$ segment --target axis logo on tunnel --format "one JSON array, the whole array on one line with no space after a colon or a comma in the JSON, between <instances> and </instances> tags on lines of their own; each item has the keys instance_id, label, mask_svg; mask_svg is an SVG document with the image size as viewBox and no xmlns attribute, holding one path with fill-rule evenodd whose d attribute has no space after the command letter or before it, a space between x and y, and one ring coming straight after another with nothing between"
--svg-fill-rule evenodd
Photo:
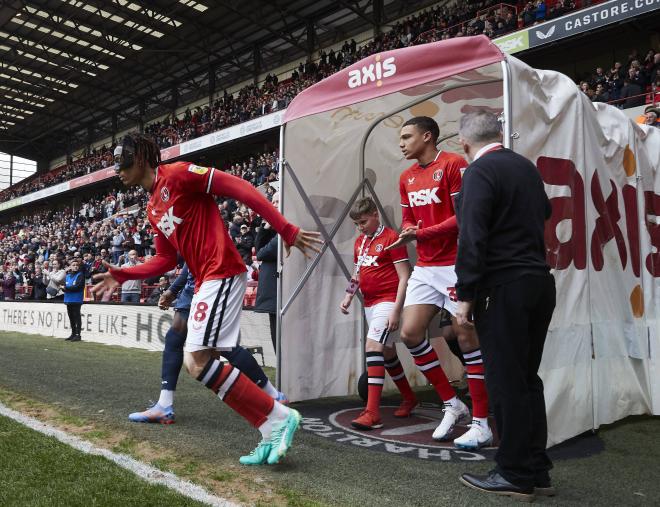
<instances>
[{"instance_id":1,"label":"axis logo on tunnel","mask_svg":"<svg viewBox=\"0 0 660 507\"><path fill-rule=\"evenodd\" d=\"M348 72L348 85L351 89L359 87L375 81L377 88L383 85L383 79L393 76L397 70L395 63L395 57L391 57L387 58L381 62L381 54L375 55L375 62L361 67L360 69L355 69Z\"/></svg>"}]
</instances>

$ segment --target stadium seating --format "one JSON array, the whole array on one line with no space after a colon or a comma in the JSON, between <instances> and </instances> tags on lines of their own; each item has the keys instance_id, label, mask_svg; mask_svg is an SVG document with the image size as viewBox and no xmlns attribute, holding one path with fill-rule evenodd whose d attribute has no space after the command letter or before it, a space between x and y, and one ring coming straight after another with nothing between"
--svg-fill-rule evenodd
<instances>
[{"instance_id":1,"label":"stadium seating","mask_svg":"<svg viewBox=\"0 0 660 507\"><path fill-rule=\"evenodd\" d=\"M145 132L153 136L161 148L166 148L275 111L285 109L293 98L305 88L371 54L383 51L455 37L482 34L495 38L530 24L560 16L572 10L599 3L601 1L545 0L542 15L537 1L520 1L514 4L502 3L490 0L484 0L480 2L458 3L448 8L435 7L395 23L391 30L360 46L353 40L345 42L340 50L327 52L321 50L318 60L299 65L287 79L281 81L275 76L268 74L261 86L248 85L234 94L225 93L211 106L187 108L181 117L172 116L146 125ZM52 170L44 175L35 175L0 192L0 202L8 200L108 166L111 162L113 146L104 146L67 164ZM526 12L530 13L531 21L527 22L522 18Z\"/></svg>"}]
</instances>

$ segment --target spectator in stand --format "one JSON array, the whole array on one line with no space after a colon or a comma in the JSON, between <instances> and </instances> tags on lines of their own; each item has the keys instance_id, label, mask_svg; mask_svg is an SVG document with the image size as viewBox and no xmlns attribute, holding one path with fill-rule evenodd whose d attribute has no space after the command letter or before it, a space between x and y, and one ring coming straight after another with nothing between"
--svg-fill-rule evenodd
<instances>
[{"instance_id":1,"label":"spectator in stand","mask_svg":"<svg viewBox=\"0 0 660 507\"><path fill-rule=\"evenodd\" d=\"M654 54L652 62L649 62L648 72L649 74L649 81L652 83L656 83L660 77L660 51Z\"/></svg>"},{"instance_id":2,"label":"spectator in stand","mask_svg":"<svg viewBox=\"0 0 660 507\"><path fill-rule=\"evenodd\" d=\"M237 249L247 267L252 264L252 250L254 246L254 237L248 225L242 224L240 227L239 235L234 239Z\"/></svg>"},{"instance_id":3,"label":"spectator in stand","mask_svg":"<svg viewBox=\"0 0 660 507\"><path fill-rule=\"evenodd\" d=\"M545 0L538 0L535 7L534 14L535 19L535 23L540 23L544 21L546 17L546 5L544 1Z\"/></svg>"},{"instance_id":4,"label":"spectator in stand","mask_svg":"<svg viewBox=\"0 0 660 507\"><path fill-rule=\"evenodd\" d=\"M10 265L9 270L10 275L15 279L15 287L18 288L24 285L25 279L23 273L17 264L15 263ZM16 261L19 262L21 261Z\"/></svg>"},{"instance_id":5,"label":"spectator in stand","mask_svg":"<svg viewBox=\"0 0 660 507\"><path fill-rule=\"evenodd\" d=\"M90 252L86 252L83 256L82 262L80 268L80 269L84 274L86 281L91 280L94 263L94 258Z\"/></svg>"},{"instance_id":6,"label":"spectator in stand","mask_svg":"<svg viewBox=\"0 0 660 507\"><path fill-rule=\"evenodd\" d=\"M83 301L84 286L85 284L84 274L80 271L80 261L74 258L68 266L64 287L64 302L66 306L70 324L71 334L65 341L81 341L81 331L82 327L81 308Z\"/></svg>"},{"instance_id":7,"label":"spectator in stand","mask_svg":"<svg viewBox=\"0 0 660 507\"><path fill-rule=\"evenodd\" d=\"M16 291L17 280L13 272L13 268L14 267L10 266L5 268L2 281L3 297L4 300L14 300Z\"/></svg>"},{"instance_id":8,"label":"spectator in stand","mask_svg":"<svg viewBox=\"0 0 660 507\"><path fill-rule=\"evenodd\" d=\"M635 84L639 86L643 90L646 85L646 80L645 75L638 60L632 61L629 69L628 70L628 78L630 82Z\"/></svg>"},{"instance_id":9,"label":"spectator in stand","mask_svg":"<svg viewBox=\"0 0 660 507\"><path fill-rule=\"evenodd\" d=\"M645 110L644 115L644 124L650 126L657 127L655 128L660 128L660 108L652 106L648 106Z\"/></svg>"},{"instance_id":10,"label":"spectator in stand","mask_svg":"<svg viewBox=\"0 0 660 507\"><path fill-rule=\"evenodd\" d=\"M128 280L121 285L121 302L124 303L139 304L141 295L141 280ZM121 268L133 267L140 264L137 259L137 252L134 250L130 250L125 263L121 264Z\"/></svg>"},{"instance_id":11,"label":"spectator in stand","mask_svg":"<svg viewBox=\"0 0 660 507\"><path fill-rule=\"evenodd\" d=\"M244 223L244 217L240 214L235 214L232 221L231 225L229 228L229 233L233 240L236 241L236 238L240 235L240 231L241 227Z\"/></svg>"},{"instance_id":12,"label":"spectator in stand","mask_svg":"<svg viewBox=\"0 0 660 507\"><path fill-rule=\"evenodd\" d=\"M142 244L142 239L144 232L140 229L137 226L132 234L132 240L134 248L139 256L142 257L144 254L144 250Z\"/></svg>"},{"instance_id":13,"label":"spectator in stand","mask_svg":"<svg viewBox=\"0 0 660 507\"><path fill-rule=\"evenodd\" d=\"M531 25L535 22L536 16L536 8L533 2L529 1L525 6L523 10L521 15L522 21L523 26L526 27Z\"/></svg>"},{"instance_id":14,"label":"spectator in stand","mask_svg":"<svg viewBox=\"0 0 660 507\"><path fill-rule=\"evenodd\" d=\"M594 94L592 97L592 101L596 102L600 102L607 103L610 99L609 93L606 89L604 83L600 83L596 85L596 89Z\"/></svg>"},{"instance_id":15,"label":"spectator in stand","mask_svg":"<svg viewBox=\"0 0 660 507\"><path fill-rule=\"evenodd\" d=\"M593 92L590 87L588 82L584 81L582 81L579 85L579 89L591 100L592 100Z\"/></svg>"},{"instance_id":16,"label":"spectator in stand","mask_svg":"<svg viewBox=\"0 0 660 507\"><path fill-rule=\"evenodd\" d=\"M625 109L644 105L645 101L642 88L637 84L631 81L627 77L624 81L624 84L621 90L620 97L623 101L617 105Z\"/></svg>"},{"instance_id":17,"label":"spectator in stand","mask_svg":"<svg viewBox=\"0 0 660 507\"><path fill-rule=\"evenodd\" d=\"M258 287L254 311L260 313L267 313L269 317L269 322L271 338L274 350L277 351L276 342L276 322L277 276L278 236L267 222L263 221L256 238L255 243L257 261L261 263L259 268ZM279 193L274 193L272 200L273 205L277 208L279 207Z\"/></svg>"},{"instance_id":18,"label":"spectator in stand","mask_svg":"<svg viewBox=\"0 0 660 507\"><path fill-rule=\"evenodd\" d=\"M602 67L597 67L595 73L591 79L590 84L592 88L596 88L598 84L606 85L608 81L607 75L605 73Z\"/></svg>"},{"instance_id":19,"label":"spectator in stand","mask_svg":"<svg viewBox=\"0 0 660 507\"><path fill-rule=\"evenodd\" d=\"M32 287L31 299L37 301L46 300L46 289L47 285L44 281L44 275L41 267L37 266L31 280L30 284Z\"/></svg>"},{"instance_id":20,"label":"spectator in stand","mask_svg":"<svg viewBox=\"0 0 660 507\"><path fill-rule=\"evenodd\" d=\"M147 304L152 305L157 305L161 296L167 291L170 286L167 276L162 276L159 278L159 282L147 299Z\"/></svg>"},{"instance_id":21,"label":"spectator in stand","mask_svg":"<svg viewBox=\"0 0 660 507\"><path fill-rule=\"evenodd\" d=\"M62 263L57 259L53 259L50 263L50 271L44 274L44 282L48 284L46 288L47 298L50 301L59 301L63 300L63 288L66 276L66 271L60 267Z\"/></svg>"},{"instance_id":22,"label":"spectator in stand","mask_svg":"<svg viewBox=\"0 0 660 507\"><path fill-rule=\"evenodd\" d=\"M114 230L112 238L112 264L118 264L120 256L123 254L123 245L126 239L118 228Z\"/></svg>"}]
</instances>

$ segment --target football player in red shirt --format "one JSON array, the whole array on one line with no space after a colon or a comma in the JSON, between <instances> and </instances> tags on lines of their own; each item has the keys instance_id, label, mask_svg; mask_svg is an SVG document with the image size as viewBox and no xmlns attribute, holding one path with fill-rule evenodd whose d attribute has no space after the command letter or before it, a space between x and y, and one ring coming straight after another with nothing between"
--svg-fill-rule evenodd
<instances>
[{"instance_id":1,"label":"football player in red shirt","mask_svg":"<svg viewBox=\"0 0 660 507\"><path fill-rule=\"evenodd\" d=\"M418 367L435 388L444 403L444 417L432 435L435 440L448 440L456 423L469 420L469 409L456 395L441 367L436 353L425 336L426 328L440 308L446 308L452 315L452 328L457 337L466 365L468 384L473 404L473 416L469 431L454 440L454 444L459 448L476 449L492 443L492 433L488 424L488 404L479 342L473 327L459 326L456 322L457 299L455 292L456 275L454 268L457 249L458 228L456 224L454 198L460 192L462 172L467 166L467 162L457 154L437 150L436 146L440 128L432 118L421 116L406 121L400 130L400 147L406 159L417 161L401 174L399 184L403 219L400 239L389 248L395 248L416 239L418 259L408 283L403 314L401 337L413 356Z\"/></svg>"},{"instance_id":2,"label":"football player in red shirt","mask_svg":"<svg viewBox=\"0 0 660 507\"><path fill-rule=\"evenodd\" d=\"M240 331L239 321L247 280L245 265L228 234L213 197L219 195L237 199L256 211L283 237L288 251L291 245L299 248L307 257L309 251L320 251L316 245L321 243L318 233L305 231L289 223L250 183L210 167L202 167L184 161L161 165L159 148L151 138L138 134L129 134L115 151L115 169L125 186L140 185L151 194L147 207L148 219L159 233L155 238L156 255L143 265L119 269L110 265L108 273L95 275L94 293L109 290L130 279L145 279L174 269L179 251L197 281L189 315L187 339L184 350L184 363L189 373L211 390L222 400L261 432L263 439L250 455L241 457L240 462L247 465L275 464L286 454L300 421L300 414L274 400L231 364L223 364L218 358L217 352L231 349L237 345Z\"/></svg>"},{"instance_id":3,"label":"football player in red shirt","mask_svg":"<svg viewBox=\"0 0 660 507\"><path fill-rule=\"evenodd\" d=\"M356 240L354 247L354 257L355 269L353 278L345 296L340 305L341 311L346 314L358 287L364 298L364 309L369 327L365 346L366 352L368 383L367 408L351 423L356 429L369 430L382 427L380 415L380 403L386 369L404 397L401 405L394 413L394 417L409 417L418 402L408 382L394 347L389 338L389 333L398 329L408 280L410 272L406 247L386 250L386 247L398 240L398 235L394 230L381 225L376 204L369 196L357 201L349 213L361 234Z\"/></svg>"}]
</instances>

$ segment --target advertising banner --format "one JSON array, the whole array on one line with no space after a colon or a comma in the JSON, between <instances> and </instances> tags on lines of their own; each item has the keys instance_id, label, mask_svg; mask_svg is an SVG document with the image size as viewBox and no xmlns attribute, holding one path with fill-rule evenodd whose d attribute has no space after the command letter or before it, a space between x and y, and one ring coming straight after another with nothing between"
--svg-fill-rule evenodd
<instances>
[{"instance_id":1,"label":"advertising banner","mask_svg":"<svg viewBox=\"0 0 660 507\"><path fill-rule=\"evenodd\" d=\"M179 153L170 157L178 156L188 154L256 133L280 126L286 110L283 110L236 125L227 128L183 143L178 145Z\"/></svg>"},{"instance_id":2,"label":"advertising banner","mask_svg":"<svg viewBox=\"0 0 660 507\"><path fill-rule=\"evenodd\" d=\"M69 181L69 186L68 190L81 187L87 185L111 178L116 176L114 170L114 165L91 173L74 179Z\"/></svg>"},{"instance_id":3,"label":"advertising banner","mask_svg":"<svg viewBox=\"0 0 660 507\"><path fill-rule=\"evenodd\" d=\"M526 29L503 36L493 40L494 43L499 47L501 51L509 54L513 54L525 50L529 48L529 33L528 29Z\"/></svg>"},{"instance_id":4,"label":"advertising banner","mask_svg":"<svg viewBox=\"0 0 660 507\"><path fill-rule=\"evenodd\" d=\"M83 304L81 308L82 322L81 334L84 341L159 351L164 350L165 336L173 320L174 312L170 310L164 311L154 306L117 305L113 304ZM0 306L0 330L65 338L71 334L66 307L63 303L31 302L22 301L1 301ZM258 361L264 361L267 366L275 366L275 357L270 338L268 315L244 310L241 315L241 344L247 347L261 347L263 357L258 354Z\"/></svg>"},{"instance_id":5,"label":"advertising banner","mask_svg":"<svg viewBox=\"0 0 660 507\"><path fill-rule=\"evenodd\" d=\"M532 48L608 25L616 23L658 9L660 5L660 0L613 0L586 9L580 10L557 19L540 24L528 29L529 35L529 47Z\"/></svg>"}]
</instances>

